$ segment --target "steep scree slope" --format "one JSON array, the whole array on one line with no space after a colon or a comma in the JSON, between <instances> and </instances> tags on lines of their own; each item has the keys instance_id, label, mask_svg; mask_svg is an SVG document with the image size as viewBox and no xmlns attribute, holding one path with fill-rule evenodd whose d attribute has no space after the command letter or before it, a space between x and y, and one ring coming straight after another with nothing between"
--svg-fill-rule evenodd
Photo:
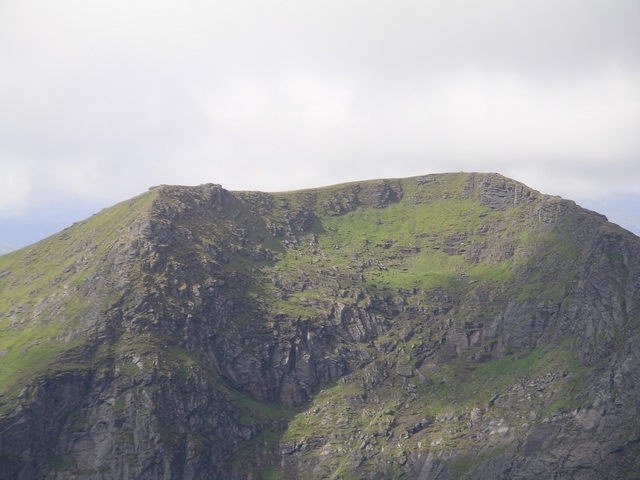
<instances>
[{"instance_id":1,"label":"steep scree slope","mask_svg":"<svg viewBox=\"0 0 640 480\"><path fill-rule=\"evenodd\" d=\"M638 402L640 395L640 238L560 197L545 196L501 175L460 173L362 182L287 193L231 192L212 184L195 187L162 186L104 211L32 246L0 257L0 478L156 479L255 478L632 478L640 475L640 434Z\"/></svg>"}]
</instances>

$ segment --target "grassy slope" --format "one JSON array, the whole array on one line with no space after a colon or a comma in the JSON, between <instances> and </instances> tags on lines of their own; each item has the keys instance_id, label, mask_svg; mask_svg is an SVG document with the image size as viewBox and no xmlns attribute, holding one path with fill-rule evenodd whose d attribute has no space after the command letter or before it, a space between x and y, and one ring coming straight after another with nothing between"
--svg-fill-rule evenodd
<instances>
[{"instance_id":1,"label":"grassy slope","mask_svg":"<svg viewBox=\"0 0 640 480\"><path fill-rule=\"evenodd\" d=\"M84 338L73 333L88 310L90 299L80 294L79 289L89 274L105 266L108 250L120 240L128 237L128 227L135 218L143 213L145 208L156 195L152 192L148 192L133 199L103 210L99 213L33 245L0 257L0 313L0 353L0 395L11 396L49 369L63 353L83 342Z\"/></svg>"}]
</instances>

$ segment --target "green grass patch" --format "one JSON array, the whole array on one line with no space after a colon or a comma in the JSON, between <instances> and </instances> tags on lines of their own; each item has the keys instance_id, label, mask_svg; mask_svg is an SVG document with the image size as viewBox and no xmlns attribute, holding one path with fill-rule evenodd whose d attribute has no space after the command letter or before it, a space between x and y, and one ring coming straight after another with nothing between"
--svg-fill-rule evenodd
<instances>
[{"instance_id":1,"label":"green grass patch","mask_svg":"<svg viewBox=\"0 0 640 480\"><path fill-rule=\"evenodd\" d=\"M265 480L276 480L284 478L284 472L282 468L278 466L268 466L263 468L262 472L262 478Z\"/></svg>"},{"instance_id":2,"label":"green grass patch","mask_svg":"<svg viewBox=\"0 0 640 480\"><path fill-rule=\"evenodd\" d=\"M126 375L131 376L137 375L140 371L140 369L137 364L136 364L132 362L126 362L120 366L120 372Z\"/></svg>"},{"instance_id":3,"label":"green grass patch","mask_svg":"<svg viewBox=\"0 0 640 480\"><path fill-rule=\"evenodd\" d=\"M278 403L270 403L258 402L247 395L234 389L228 389L233 400L243 411L240 423L250 424L256 421L261 422L267 422L279 419L291 419L305 407L288 407Z\"/></svg>"}]
</instances>

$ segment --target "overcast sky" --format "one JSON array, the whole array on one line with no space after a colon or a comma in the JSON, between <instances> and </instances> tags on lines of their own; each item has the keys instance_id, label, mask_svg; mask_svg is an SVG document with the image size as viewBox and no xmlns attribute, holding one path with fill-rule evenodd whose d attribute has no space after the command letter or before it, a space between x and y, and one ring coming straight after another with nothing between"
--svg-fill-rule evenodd
<instances>
[{"instance_id":1,"label":"overcast sky","mask_svg":"<svg viewBox=\"0 0 640 480\"><path fill-rule=\"evenodd\" d=\"M320 186L347 181L451 171L497 171L543 192L577 200L640 234L640 0L505 1L280 1L0 0L0 241L21 245L159 183L178 184L219 183L229 189L276 191Z\"/></svg>"}]
</instances>

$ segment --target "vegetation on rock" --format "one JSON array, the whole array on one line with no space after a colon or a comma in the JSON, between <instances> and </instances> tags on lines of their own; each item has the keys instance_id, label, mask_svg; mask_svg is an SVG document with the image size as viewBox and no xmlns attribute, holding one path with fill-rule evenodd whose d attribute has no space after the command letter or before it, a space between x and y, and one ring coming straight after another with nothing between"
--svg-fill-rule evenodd
<instances>
[{"instance_id":1,"label":"vegetation on rock","mask_svg":"<svg viewBox=\"0 0 640 480\"><path fill-rule=\"evenodd\" d=\"M260 478L512 478L516 477L631 478L640 475L638 389L640 385L640 238L571 202L539 193L499 175L458 173L362 182L284 193L230 192L211 184L194 187L161 186L98 214L30 247L0 257L0 478Z\"/></svg>"}]
</instances>

